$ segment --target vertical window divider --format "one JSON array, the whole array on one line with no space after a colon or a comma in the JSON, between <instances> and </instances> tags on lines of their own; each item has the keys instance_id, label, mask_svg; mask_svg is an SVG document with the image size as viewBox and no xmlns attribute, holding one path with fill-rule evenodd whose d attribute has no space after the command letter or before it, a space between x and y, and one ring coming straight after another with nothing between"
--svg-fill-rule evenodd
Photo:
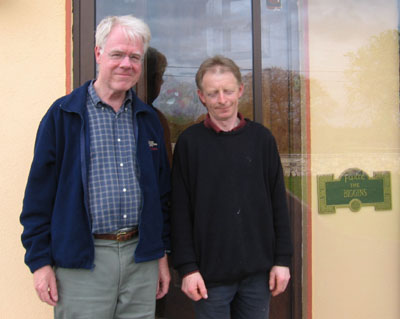
<instances>
[{"instance_id":1,"label":"vertical window divider","mask_svg":"<svg viewBox=\"0 0 400 319\"><path fill-rule=\"evenodd\" d=\"M88 30L95 30L96 26L95 17L95 0L87 0L83 1L75 0L73 2L73 87L76 88L94 77L96 73L96 66L94 54L95 41L93 36L94 32L88 32Z\"/></svg>"},{"instance_id":2,"label":"vertical window divider","mask_svg":"<svg viewBox=\"0 0 400 319\"><path fill-rule=\"evenodd\" d=\"M252 0L252 61L253 95L253 109L254 119L256 122L263 123L262 95L262 58L261 29L261 11L260 0Z\"/></svg>"}]
</instances>

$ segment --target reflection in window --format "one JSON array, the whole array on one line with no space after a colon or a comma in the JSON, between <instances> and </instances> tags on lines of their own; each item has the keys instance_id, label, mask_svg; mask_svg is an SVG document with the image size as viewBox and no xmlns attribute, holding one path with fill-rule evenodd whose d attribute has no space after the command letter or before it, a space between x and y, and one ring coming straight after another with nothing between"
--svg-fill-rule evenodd
<instances>
[{"instance_id":1,"label":"reflection in window","mask_svg":"<svg viewBox=\"0 0 400 319\"><path fill-rule=\"evenodd\" d=\"M262 96L263 124L271 130L277 141L284 169L286 185L292 194L300 198L302 197L301 182L301 177L303 170L303 158L301 154L302 141L301 126L301 91L300 84L302 80L299 71L299 46L298 37L299 33L298 18L298 5L296 1L283 0L279 1L267 1L267 5L261 6L261 29L262 51Z\"/></svg>"}]
</instances>

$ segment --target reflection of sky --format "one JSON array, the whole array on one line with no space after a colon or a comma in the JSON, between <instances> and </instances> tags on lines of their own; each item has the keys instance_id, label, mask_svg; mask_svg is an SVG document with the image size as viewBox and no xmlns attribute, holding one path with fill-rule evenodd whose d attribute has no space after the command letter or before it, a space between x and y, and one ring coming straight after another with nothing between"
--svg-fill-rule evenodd
<instances>
[{"instance_id":1,"label":"reflection of sky","mask_svg":"<svg viewBox=\"0 0 400 319\"><path fill-rule=\"evenodd\" d=\"M97 24L104 16L115 15L132 14L145 20L149 25L152 32L151 46L155 47L167 57L169 67L167 73L183 77L193 76L201 62L211 55L222 54L231 58L243 69L252 69L252 36L251 1L245 0L178 0L159 1L155 0L97 0L96 4ZM262 33L263 67L271 66L280 67L286 69L288 65L287 53L290 48L287 43L288 30L287 25L287 9L284 0L282 10L271 10L266 8L266 2L262 0ZM297 17L297 8L292 16ZM294 48L297 56L298 48Z\"/></svg>"}]
</instances>

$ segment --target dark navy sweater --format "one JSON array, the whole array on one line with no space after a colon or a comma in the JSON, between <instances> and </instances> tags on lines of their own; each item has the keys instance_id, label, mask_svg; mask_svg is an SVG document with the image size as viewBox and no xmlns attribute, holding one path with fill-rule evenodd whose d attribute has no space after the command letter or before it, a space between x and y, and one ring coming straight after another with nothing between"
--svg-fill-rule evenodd
<instances>
[{"instance_id":1,"label":"dark navy sweater","mask_svg":"<svg viewBox=\"0 0 400 319\"><path fill-rule=\"evenodd\" d=\"M275 140L268 129L257 123L247 120L247 124L238 130L229 132L216 132L200 123L189 128L181 134L175 147L172 177L172 232L173 264L183 276L198 269L208 286L231 282L255 273L269 270L274 265L289 266L292 253L289 221L282 167Z\"/></svg>"}]
</instances>

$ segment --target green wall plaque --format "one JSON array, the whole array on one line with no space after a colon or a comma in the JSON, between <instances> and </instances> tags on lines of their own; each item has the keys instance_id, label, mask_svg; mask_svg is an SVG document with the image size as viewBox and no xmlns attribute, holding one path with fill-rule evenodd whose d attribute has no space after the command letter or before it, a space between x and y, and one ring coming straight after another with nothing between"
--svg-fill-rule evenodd
<instances>
[{"instance_id":1,"label":"green wall plaque","mask_svg":"<svg viewBox=\"0 0 400 319\"><path fill-rule=\"evenodd\" d=\"M320 214L326 214L335 213L335 208L348 208L354 212L358 212L364 206L374 206L376 210L392 210L391 197L391 185L390 172L374 172L373 177L369 177L365 172L357 168L351 168L343 172L337 180L334 179L334 175L322 175L318 176L318 208Z\"/></svg>"}]
</instances>

